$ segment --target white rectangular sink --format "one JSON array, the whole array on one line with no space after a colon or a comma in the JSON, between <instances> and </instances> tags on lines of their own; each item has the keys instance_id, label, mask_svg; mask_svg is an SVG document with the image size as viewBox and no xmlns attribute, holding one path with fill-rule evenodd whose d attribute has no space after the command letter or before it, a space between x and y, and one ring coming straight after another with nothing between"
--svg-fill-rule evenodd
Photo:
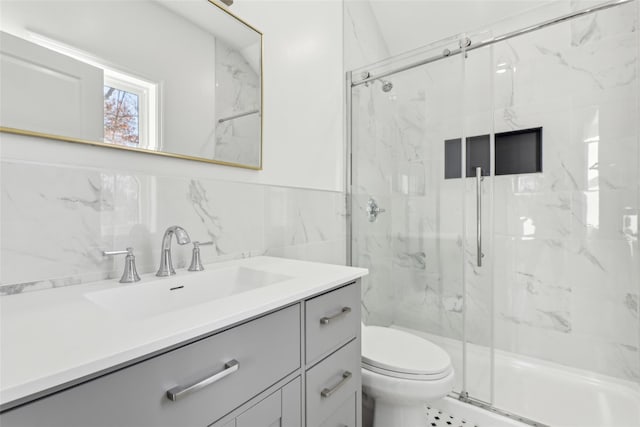
<instances>
[{"instance_id":1,"label":"white rectangular sink","mask_svg":"<svg viewBox=\"0 0 640 427\"><path fill-rule=\"evenodd\" d=\"M109 289L84 294L87 299L99 306L128 318L141 319L179 310L255 289L289 280L294 277L238 266L228 268L208 270L197 272L180 271L177 275L164 278L158 278L151 281L123 285L115 289Z\"/></svg>"}]
</instances>

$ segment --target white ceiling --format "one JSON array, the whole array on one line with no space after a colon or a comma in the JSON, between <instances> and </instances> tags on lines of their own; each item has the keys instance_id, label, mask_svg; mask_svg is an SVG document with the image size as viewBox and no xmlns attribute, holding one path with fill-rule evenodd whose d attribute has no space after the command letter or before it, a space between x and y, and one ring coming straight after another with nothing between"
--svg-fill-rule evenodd
<instances>
[{"instance_id":1,"label":"white ceiling","mask_svg":"<svg viewBox=\"0 0 640 427\"><path fill-rule=\"evenodd\" d=\"M541 7L549 7L550 3L558 4L566 0L408 0L370 0L373 12L378 22L382 34L387 43L391 55L395 55L430 44L432 42L464 32L469 32L487 27L491 24L522 13L531 9Z\"/></svg>"}]
</instances>

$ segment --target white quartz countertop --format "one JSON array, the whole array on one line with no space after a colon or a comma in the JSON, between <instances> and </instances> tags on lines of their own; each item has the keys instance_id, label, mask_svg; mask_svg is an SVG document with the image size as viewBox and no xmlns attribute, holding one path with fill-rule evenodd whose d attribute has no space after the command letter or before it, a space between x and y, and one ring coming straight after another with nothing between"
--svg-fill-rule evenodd
<instances>
[{"instance_id":1,"label":"white quartz countertop","mask_svg":"<svg viewBox=\"0 0 640 427\"><path fill-rule=\"evenodd\" d=\"M54 389L113 367L217 330L311 296L366 275L366 269L267 257L256 257L205 265L207 271L241 266L292 277L287 280L215 300L145 318L134 319L99 306L87 299L86 294L101 290L138 284L120 284L116 279L54 289L0 297L0 406L8 408L30 396ZM175 278L207 273L178 270ZM155 276L150 274L142 276L141 285Z\"/></svg>"}]
</instances>

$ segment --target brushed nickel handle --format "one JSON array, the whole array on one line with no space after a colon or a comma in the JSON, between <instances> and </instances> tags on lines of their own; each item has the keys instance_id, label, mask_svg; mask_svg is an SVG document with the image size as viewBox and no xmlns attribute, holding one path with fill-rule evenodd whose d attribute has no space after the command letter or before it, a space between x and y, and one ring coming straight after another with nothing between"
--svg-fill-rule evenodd
<instances>
[{"instance_id":1,"label":"brushed nickel handle","mask_svg":"<svg viewBox=\"0 0 640 427\"><path fill-rule=\"evenodd\" d=\"M125 260L125 264L123 273L119 282L122 283L132 283L137 282L141 280L137 272L134 253L134 248L128 246L125 250L104 251L101 253L105 256L126 255Z\"/></svg>"},{"instance_id":2,"label":"brushed nickel handle","mask_svg":"<svg viewBox=\"0 0 640 427\"><path fill-rule=\"evenodd\" d=\"M320 324L324 325L328 324L332 321L337 319L351 312L353 310L349 307L343 307L340 312L332 316L328 317L322 317L320 320Z\"/></svg>"},{"instance_id":3,"label":"brushed nickel handle","mask_svg":"<svg viewBox=\"0 0 640 427\"><path fill-rule=\"evenodd\" d=\"M321 397L326 398L330 397L333 394L345 384L352 377L352 373L348 371L344 371L342 375L342 379L335 386L331 388L326 388L321 391Z\"/></svg>"},{"instance_id":4,"label":"brushed nickel handle","mask_svg":"<svg viewBox=\"0 0 640 427\"><path fill-rule=\"evenodd\" d=\"M103 256L109 256L120 255L125 254L123 255L129 254L129 249L133 250L133 248L127 248L126 250L122 250L104 251L102 252Z\"/></svg>"},{"instance_id":5,"label":"brushed nickel handle","mask_svg":"<svg viewBox=\"0 0 640 427\"><path fill-rule=\"evenodd\" d=\"M239 362L234 359L225 364L225 369L213 375L188 386L177 386L167 391L166 394L169 400L176 401L204 388L218 381L239 370Z\"/></svg>"},{"instance_id":6,"label":"brushed nickel handle","mask_svg":"<svg viewBox=\"0 0 640 427\"><path fill-rule=\"evenodd\" d=\"M204 269L201 261L200 250L200 246L207 246L215 244L213 241L209 241L205 242L193 241L192 259L188 271L203 271Z\"/></svg>"},{"instance_id":7,"label":"brushed nickel handle","mask_svg":"<svg viewBox=\"0 0 640 427\"><path fill-rule=\"evenodd\" d=\"M476 176L477 206L476 205L477 211L477 266L480 267L482 266L482 260L483 256L482 249L482 188L481 184L482 180L482 167L476 167Z\"/></svg>"}]
</instances>

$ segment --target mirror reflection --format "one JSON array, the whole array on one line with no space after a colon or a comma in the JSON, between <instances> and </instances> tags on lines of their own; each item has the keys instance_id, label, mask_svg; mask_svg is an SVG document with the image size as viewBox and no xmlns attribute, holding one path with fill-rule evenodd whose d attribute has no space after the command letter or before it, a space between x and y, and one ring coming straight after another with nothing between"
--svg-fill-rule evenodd
<instances>
[{"instance_id":1,"label":"mirror reflection","mask_svg":"<svg viewBox=\"0 0 640 427\"><path fill-rule=\"evenodd\" d=\"M261 69L262 34L217 5L206 0L170 1L162 0L108 1L83 0L7 1L0 2L0 79L0 125L4 131L28 132L137 150L148 151L256 169L261 168Z\"/></svg>"}]
</instances>

